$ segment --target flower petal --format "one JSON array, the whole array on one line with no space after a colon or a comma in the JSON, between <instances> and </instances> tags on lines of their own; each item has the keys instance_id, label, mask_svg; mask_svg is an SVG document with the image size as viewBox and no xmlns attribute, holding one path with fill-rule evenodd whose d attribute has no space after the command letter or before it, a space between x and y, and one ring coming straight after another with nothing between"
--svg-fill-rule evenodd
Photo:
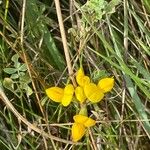
<instances>
[{"instance_id":1,"label":"flower petal","mask_svg":"<svg viewBox=\"0 0 150 150\"><path fill-rule=\"evenodd\" d=\"M86 77L82 68L80 68L77 72L76 76L76 80L79 85L83 87L85 84L90 83L90 79L87 75Z\"/></svg>"},{"instance_id":2,"label":"flower petal","mask_svg":"<svg viewBox=\"0 0 150 150\"><path fill-rule=\"evenodd\" d=\"M66 85L66 87L64 89L64 94L62 98L62 105L64 106L68 106L70 103L72 99L74 92L74 88L72 84L70 84Z\"/></svg>"},{"instance_id":3,"label":"flower petal","mask_svg":"<svg viewBox=\"0 0 150 150\"><path fill-rule=\"evenodd\" d=\"M104 95L103 91L97 86L95 85L97 84L91 83L87 84L84 86L84 91L86 96L90 101L94 103L98 102L103 99Z\"/></svg>"},{"instance_id":4,"label":"flower petal","mask_svg":"<svg viewBox=\"0 0 150 150\"><path fill-rule=\"evenodd\" d=\"M75 95L78 101L79 100L82 104L86 99L86 97L84 91L82 87L78 86L75 90Z\"/></svg>"},{"instance_id":5,"label":"flower petal","mask_svg":"<svg viewBox=\"0 0 150 150\"><path fill-rule=\"evenodd\" d=\"M84 126L86 127L90 127L95 125L96 123L96 121L90 118L88 118L88 120L84 122Z\"/></svg>"},{"instance_id":6,"label":"flower petal","mask_svg":"<svg viewBox=\"0 0 150 150\"><path fill-rule=\"evenodd\" d=\"M90 78L88 76L84 76L82 80L82 86L86 86L85 85L90 83Z\"/></svg>"},{"instance_id":7,"label":"flower petal","mask_svg":"<svg viewBox=\"0 0 150 150\"><path fill-rule=\"evenodd\" d=\"M86 131L85 126L81 124L77 123L74 123L71 130L72 130L72 137L74 142L76 142L81 139L84 135Z\"/></svg>"},{"instance_id":8,"label":"flower petal","mask_svg":"<svg viewBox=\"0 0 150 150\"><path fill-rule=\"evenodd\" d=\"M66 87L64 89L64 94L66 94L73 95L74 93L74 88L72 84L70 84L66 85Z\"/></svg>"},{"instance_id":9,"label":"flower petal","mask_svg":"<svg viewBox=\"0 0 150 150\"><path fill-rule=\"evenodd\" d=\"M73 118L76 123L84 124L84 121L85 123L88 119L88 117L83 115L75 115Z\"/></svg>"},{"instance_id":10,"label":"flower petal","mask_svg":"<svg viewBox=\"0 0 150 150\"><path fill-rule=\"evenodd\" d=\"M105 79L101 79L98 83L98 87L100 87L103 91L104 89L104 93L111 91L114 85L114 78L103 78Z\"/></svg>"},{"instance_id":11,"label":"flower petal","mask_svg":"<svg viewBox=\"0 0 150 150\"><path fill-rule=\"evenodd\" d=\"M76 76L76 80L77 82L81 87L83 78L85 76L84 73L83 69L81 68L77 71Z\"/></svg>"},{"instance_id":12,"label":"flower petal","mask_svg":"<svg viewBox=\"0 0 150 150\"><path fill-rule=\"evenodd\" d=\"M52 100L56 102L61 102L64 92L65 91L61 88L57 87L52 87L50 88L49 88L45 90L48 97Z\"/></svg>"}]
</instances>

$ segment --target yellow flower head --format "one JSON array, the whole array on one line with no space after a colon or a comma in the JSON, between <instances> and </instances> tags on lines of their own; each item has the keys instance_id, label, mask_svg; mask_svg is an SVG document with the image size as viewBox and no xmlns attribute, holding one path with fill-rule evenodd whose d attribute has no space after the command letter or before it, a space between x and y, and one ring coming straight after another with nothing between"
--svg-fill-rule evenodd
<instances>
[{"instance_id":1,"label":"yellow flower head","mask_svg":"<svg viewBox=\"0 0 150 150\"><path fill-rule=\"evenodd\" d=\"M111 91L114 85L114 78L105 78L101 79L98 83L98 87L102 89L104 92L105 93Z\"/></svg>"},{"instance_id":2,"label":"yellow flower head","mask_svg":"<svg viewBox=\"0 0 150 150\"><path fill-rule=\"evenodd\" d=\"M114 85L114 78L107 78L101 79L98 83L98 85L94 84L95 83L90 82L90 79L87 75L86 77L82 68L80 68L77 72L76 76L76 80L79 85L75 90L75 95L77 99L78 100L82 103L87 99L93 103L96 103L100 101L104 98L104 94L107 92L111 91Z\"/></svg>"},{"instance_id":3,"label":"yellow flower head","mask_svg":"<svg viewBox=\"0 0 150 150\"><path fill-rule=\"evenodd\" d=\"M68 84L64 89L57 87L53 87L46 89L46 93L48 97L52 100L56 102L58 102L62 103L63 106L68 106L70 103L72 99L74 92L74 88L72 84Z\"/></svg>"},{"instance_id":4,"label":"yellow flower head","mask_svg":"<svg viewBox=\"0 0 150 150\"><path fill-rule=\"evenodd\" d=\"M82 115L75 115L73 118L76 123L78 123L82 124L87 127L89 127L94 126L96 122L94 122L96 121L86 116Z\"/></svg>"},{"instance_id":5,"label":"yellow flower head","mask_svg":"<svg viewBox=\"0 0 150 150\"><path fill-rule=\"evenodd\" d=\"M94 103L96 103L103 99L104 95L103 90L100 89L97 85L93 83L88 83L90 84L85 85L84 90L86 96L89 100L90 101Z\"/></svg>"},{"instance_id":6,"label":"yellow flower head","mask_svg":"<svg viewBox=\"0 0 150 150\"><path fill-rule=\"evenodd\" d=\"M76 142L82 138L86 132L86 127L90 127L95 125L96 121L95 123L95 120L92 119L87 117L88 116L80 115L75 115L73 118L75 122L72 127L72 137L74 142Z\"/></svg>"},{"instance_id":7,"label":"yellow flower head","mask_svg":"<svg viewBox=\"0 0 150 150\"><path fill-rule=\"evenodd\" d=\"M80 68L77 72L76 76L76 80L78 84L82 87L87 84L90 83L90 79L87 75L86 77L82 68Z\"/></svg>"}]
</instances>

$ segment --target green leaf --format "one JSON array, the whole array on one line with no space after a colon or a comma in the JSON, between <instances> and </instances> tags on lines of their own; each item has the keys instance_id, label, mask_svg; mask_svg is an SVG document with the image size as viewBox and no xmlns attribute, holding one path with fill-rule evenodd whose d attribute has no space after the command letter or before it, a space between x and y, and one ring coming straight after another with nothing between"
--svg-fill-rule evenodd
<instances>
[{"instance_id":1,"label":"green leaf","mask_svg":"<svg viewBox=\"0 0 150 150\"><path fill-rule=\"evenodd\" d=\"M150 12L150 0L142 0L142 1L144 4L147 10Z\"/></svg>"},{"instance_id":2,"label":"green leaf","mask_svg":"<svg viewBox=\"0 0 150 150\"><path fill-rule=\"evenodd\" d=\"M19 59L19 55L18 54L14 54L16 55L13 55L11 59L14 63L14 66L16 69L20 67L21 64L20 63L18 60Z\"/></svg>"},{"instance_id":3,"label":"green leaf","mask_svg":"<svg viewBox=\"0 0 150 150\"><path fill-rule=\"evenodd\" d=\"M16 74L12 74L10 77L11 79L15 79L19 78L19 75L15 73Z\"/></svg>"},{"instance_id":4,"label":"green leaf","mask_svg":"<svg viewBox=\"0 0 150 150\"><path fill-rule=\"evenodd\" d=\"M25 84L24 89L26 92L27 96L29 96L33 94L33 90L27 85L26 86Z\"/></svg>"},{"instance_id":5,"label":"green leaf","mask_svg":"<svg viewBox=\"0 0 150 150\"><path fill-rule=\"evenodd\" d=\"M17 63L19 58L19 56L20 55L16 54L12 56L11 60L15 63Z\"/></svg>"},{"instance_id":6,"label":"green leaf","mask_svg":"<svg viewBox=\"0 0 150 150\"><path fill-rule=\"evenodd\" d=\"M146 54L150 56L150 47L148 46L143 42L139 39L137 39L137 43L138 41L140 45L145 52Z\"/></svg>"},{"instance_id":7,"label":"green leaf","mask_svg":"<svg viewBox=\"0 0 150 150\"><path fill-rule=\"evenodd\" d=\"M16 68L5 68L3 69L5 73L9 74L13 74L18 70Z\"/></svg>"},{"instance_id":8,"label":"green leaf","mask_svg":"<svg viewBox=\"0 0 150 150\"><path fill-rule=\"evenodd\" d=\"M131 63L132 61L132 64L136 66L136 67L146 80L150 82L150 73L144 68L142 64L136 61L136 60L132 58Z\"/></svg>"},{"instance_id":9,"label":"green leaf","mask_svg":"<svg viewBox=\"0 0 150 150\"><path fill-rule=\"evenodd\" d=\"M20 76L19 81L22 83L26 83L27 84L31 82L31 79L29 75L27 74L22 75L24 76Z\"/></svg>"},{"instance_id":10,"label":"green leaf","mask_svg":"<svg viewBox=\"0 0 150 150\"><path fill-rule=\"evenodd\" d=\"M133 16L136 21L136 22L138 25L140 30L145 33L145 37L146 35L149 39L150 35L150 32L148 28L146 28L143 21L134 11L130 10L130 12Z\"/></svg>"},{"instance_id":11,"label":"green leaf","mask_svg":"<svg viewBox=\"0 0 150 150\"><path fill-rule=\"evenodd\" d=\"M27 68L26 64L22 64L19 68L20 71L26 71L27 69Z\"/></svg>"},{"instance_id":12,"label":"green leaf","mask_svg":"<svg viewBox=\"0 0 150 150\"><path fill-rule=\"evenodd\" d=\"M46 95L43 99L42 97L41 104L43 107L46 103L48 99L48 97Z\"/></svg>"},{"instance_id":13,"label":"green leaf","mask_svg":"<svg viewBox=\"0 0 150 150\"><path fill-rule=\"evenodd\" d=\"M27 83L20 83L20 87L23 91L24 89L28 97L29 96L33 93L33 91L29 86Z\"/></svg>"},{"instance_id":14,"label":"green leaf","mask_svg":"<svg viewBox=\"0 0 150 150\"><path fill-rule=\"evenodd\" d=\"M20 62L16 62L15 61L14 66L17 70L18 72L21 65L21 63Z\"/></svg>"},{"instance_id":15,"label":"green leaf","mask_svg":"<svg viewBox=\"0 0 150 150\"><path fill-rule=\"evenodd\" d=\"M51 35L49 29L48 31L47 22L42 18L44 18L42 12L43 14L43 10L39 10L38 7L37 1L35 0L29 0L28 2L27 0L26 11L26 22L28 30L32 31L28 34L28 39L32 42L38 43L36 42L40 40L39 39L43 38L43 42L41 46L41 50L40 53L41 57L45 60L52 66L57 69L62 70L65 68L65 63L64 59L62 55L57 48L52 36Z\"/></svg>"},{"instance_id":16,"label":"green leaf","mask_svg":"<svg viewBox=\"0 0 150 150\"><path fill-rule=\"evenodd\" d=\"M115 11L115 6L116 6L122 1L120 0L113 0L109 2L105 9L105 13L107 14L108 13L114 13Z\"/></svg>"},{"instance_id":17,"label":"green leaf","mask_svg":"<svg viewBox=\"0 0 150 150\"><path fill-rule=\"evenodd\" d=\"M46 49L44 49L43 54L43 55L47 60L49 62L55 67L59 69L59 70L63 70L65 66L64 59L58 50L53 39L51 35L47 29L48 28L45 28L45 32L43 38L44 38L44 42L46 46Z\"/></svg>"},{"instance_id":18,"label":"green leaf","mask_svg":"<svg viewBox=\"0 0 150 150\"><path fill-rule=\"evenodd\" d=\"M127 74L125 77L126 85L134 102L135 105L141 119L145 120L143 123L144 126L148 134L149 132L150 134L150 123L149 123L145 108L141 101L140 97L139 97L133 84L129 76Z\"/></svg>"},{"instance_id":19,"label":"green leaf","mask_svg":"<svg viewBox=\"0 0 150 150\"><path fill-rule=\"evenodd\" d=\"M97 70L93 71L92 75L92 79L95 81L99 80L104 77L105 77L110 75L104 70Z\"/></svg>"},{"instance_id":20,"label":"green leaf","mask_svg":"<svg viewBox=\"0 0 150 150\"><path fill-rule=\"evenodd\" d=\"M19 75L19 77L21 77L25 75L25 72L20 72Z\"/></svg>"},{"instance_id":21,"label":"green leaf","mask_svg":"<svg viewBox=\"0 0 150 150\"><path fill-rule=\"evenodd\" d=\"M85 8L82 8L86 10L87 8L87 11L91 12L94 11L98 13L98 9L99 11L103 9L104 9L107 3L105 0L90 0L89 2L88 0L84 7Z\"/></svg>"},{"instance_id":22,"label":"green leaf","mask_svg":"<svg viewBox=\"0 0 150 150\"><path fill-rule=\"evenodd\" d=\"M84 13L88 13L90 17L93 17L91 19L93 20L91 21L98 22L96 21L101 20L103 14L103 10L105 9L107 2L104 0L89 0L91 1L87 1L87 2L82 9L84 12Z\"/></svg>"},{"instance_id":23,"label":"green leaf","mask_svg":"<svg viewBox=\"0 0 150 150\"><path fill-rule=\"evenodd\" d=\"M11 91L14 91L14 83L12 79L10 78L4 78L3 82L3 86Z\"/></svg>"}]
</instances>

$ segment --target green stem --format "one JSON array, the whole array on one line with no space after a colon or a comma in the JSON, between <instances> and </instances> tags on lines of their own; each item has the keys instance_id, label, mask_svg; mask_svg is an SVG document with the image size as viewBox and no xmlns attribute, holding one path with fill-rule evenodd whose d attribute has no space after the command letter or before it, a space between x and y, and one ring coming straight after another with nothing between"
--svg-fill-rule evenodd
<instances>
[{"instance_id":1,"label":"green stem","mask_svg":"<svg viewBox=\"0 0 150 150\"><path fill-rule=\"evenodd\" d=\"M87 105L85 104L81 104L80 106L81 108L79 114L81 115L88 116L87 109Z\"/></svg>"}]
</instances>

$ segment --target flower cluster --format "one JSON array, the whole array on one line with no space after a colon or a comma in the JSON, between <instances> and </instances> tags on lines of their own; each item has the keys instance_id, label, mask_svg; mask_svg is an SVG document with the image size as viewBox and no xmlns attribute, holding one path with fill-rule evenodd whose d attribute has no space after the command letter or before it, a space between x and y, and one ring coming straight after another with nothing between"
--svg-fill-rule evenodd
<instances>
[{"instance_id":1,"label":"flower cluster","mask_svg":"<svg viewBox=\"0 0 150 150\"><path fill-rule=\"evenodd\" d=\"M87 75L86 77L82 68L80 68L77 73L76 78L76 80L79 86L75 89L75 93L76 97L81 103L83 102L87 99L93 103L99 102L99 101L103 99L104 95L104 93L111 91L112 87L113 89L114 83L114 79L112 78L104 78L99 81L97 85L91 82L89 77Z\"/></svg>"},{"instance_id":2,"label":"flower cluster","mask_svg":"<svg viewBox=\"0 0 150 150\"><path fill-rule=\"evenodd\" d=\"M83 103L87 99L93 103L99 102L99 101L103 99L105 93L110 92L114 85L114 79L112 78L104 78L99 81L97 85L90 81L90 79L87 75L86 77L82 68L80 68L77 72L76 76L76 80L78 84L78 86L74 89L73 85L71 84L67 84L64 89L59 87L53 87L46 89L46 93L48 97L52 100L56 102L62 103L63 106L68 106L72 100L74 93L75 93L76 98L79 102Z\"/></svg>"},{"instance_id":3,"label":"flower cluster","mask_svg":"<svg viewBox=\"0 0 150 150\"><path fill-rule=\"evenodd\" d=\"M61 103L62 105L66 107L67 106L70 104L73 98L74 94L75 94L76 99L81 103L86 103L86 100L90 101L92 103L96 103L100 101L104 98L105 93L111 91L114 85L114 78L104 78L100 80L99 80L98 84L93 83L88 76L85 75L83 69L81 68L77 71L76 76L76 81L78 85L79 86L75 87L71 84L67 84L65 87L66 88L55 87L51 87L47 89L46 88L46 93L49 98L54 101L57 102ZM78 114L73 117L74 121L72 128L72 138L75 142L81 139L86 132L86 130L87 128L95 125L95 120L94 120L90 118L85 115Z\"/></svg>"}]
</instances>

